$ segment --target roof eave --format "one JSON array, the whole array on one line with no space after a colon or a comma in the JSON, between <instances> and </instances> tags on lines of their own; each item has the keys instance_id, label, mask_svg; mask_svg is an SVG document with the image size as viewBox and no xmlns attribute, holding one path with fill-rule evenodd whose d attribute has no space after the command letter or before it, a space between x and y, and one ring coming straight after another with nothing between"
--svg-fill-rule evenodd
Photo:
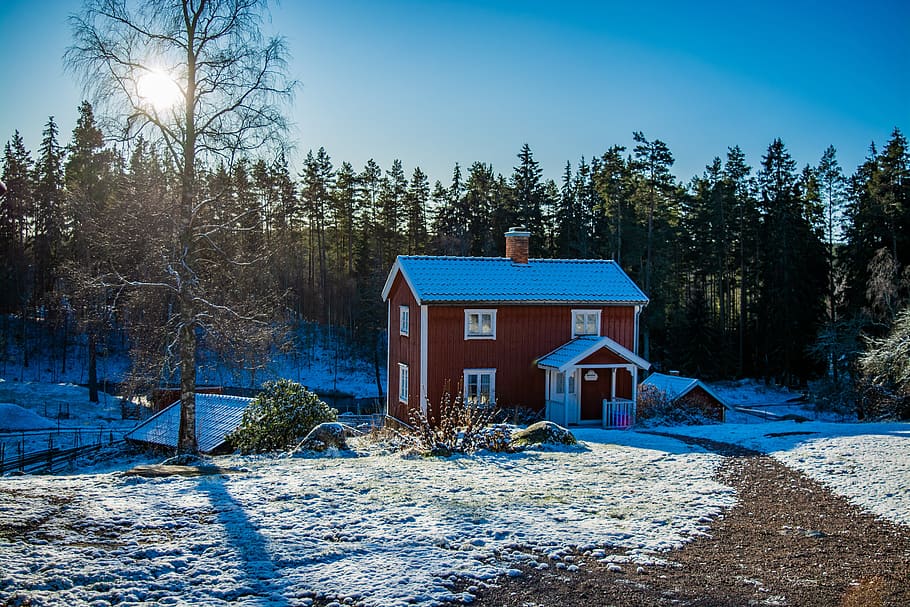
<instances>
[{"instance_id":1,"label":"roof eave","mask_svg":"<svg viewBox=\"0 0 910 607\"><path fill-rule=\"evenodd\" d=\"M382 301L387 301L394 282L395 276L400 272L419 306L425 303L417 290L414 286L404 267L400 262L402 256L398 256L393 264L383 288L381 292Z\"/></svg>"},{"instance_id":2,"label":"roof eave","mask_svg":"<svg viewBox=\"0 0 910 607\"><path fill-rule=\"evenodd\" d=\"M562 300L550 299L530 300L508 299L478 299L474 300L433 298L431 295L423 297L419 303L430 305L451 305L455 306L462 305L552 305L622 306L647 305L650 300Z\"/></svg>"}]
</instances>

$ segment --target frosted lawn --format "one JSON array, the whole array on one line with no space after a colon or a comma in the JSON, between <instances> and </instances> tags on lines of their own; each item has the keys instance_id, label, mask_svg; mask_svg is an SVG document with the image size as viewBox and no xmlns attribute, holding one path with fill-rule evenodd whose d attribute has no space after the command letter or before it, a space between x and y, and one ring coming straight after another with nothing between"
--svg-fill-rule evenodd
<instances>
[{"instance_id":1,"label":"frosted lawn","mask_svg":"<svg viewBox=\"0 0 910 607\"><path fill-rule=\"evenodd\" d=\"M539 555L551 555L560 566L578 566L564 557L575 546L597 558L616 552L635 562L647 561L655 553L679 546L706 531L710 519L735 501L732 490L711 480L721 458L668 439L634 433L579 430L584 450L437 459L407 459L395 454L313 459L222 458L221 464L248 467L244 474L197 478L138 479L109 474L0 479L0 513L5 529L0 536L0 603L18 595L30 597L33 605L78 605L96 602L228 605L305 605L316 592L366 605L433 605L444 600L468 598L455 592L452 582L459 577L483 579L511 571L517 561L545 566Z\"/></svg>"}]
</instances>

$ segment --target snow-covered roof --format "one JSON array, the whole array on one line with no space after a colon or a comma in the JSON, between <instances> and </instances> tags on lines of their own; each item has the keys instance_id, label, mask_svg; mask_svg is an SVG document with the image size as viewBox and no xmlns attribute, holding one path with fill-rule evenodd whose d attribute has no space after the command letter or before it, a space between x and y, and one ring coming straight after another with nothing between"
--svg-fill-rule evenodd
<instances>
[{"instance_id":1,"label":"snow-covered roof","mask_svg":"<svg viewBox=\"0 0 910 607\"><path fill-rule=\"evenodd\" d=\"M700 387L724 406L728 407L726 401L704 383L697 379L693 378L682 377L677 375L667 375L659 373L652 373L647 379L642 382L643 386L651 386L660 391L666 394L667 398L672 401L683 396L696 387Z\"/></svg>"},{"instance_id":2,"label":"snow-covered roof","mask_svg":"<svg viewBox=\"0 0 910 607\"><path fill-rule=\"evenodd\" d=\"M563 372L604 347L619 356L643 369L648 369L651 365L646 361L607 336L590 336L580 336L575 338L544 356L537 361L538 367L544 367L553 368Z\"/></svg>"},{"instance_id":3,"label":"snow-covered roof","mask_svg":"<svg viewBox=\"0 0 910 607\"><path fill-rule=\"evenodd\" d=\"M396 275L400 271L413 292L419 304L451 302L479 303L486 302L559 303L647 304L648 298L613 260L530 259L528 264L515 263L509 258L426 256L399 256L391 270L382 293L383 299L387 299Z\"/></svg>"},{"instance_id":4,"label":"snow-covered roof","mask_svg":"<svg viewBox=\"0 0 910 607\"><path fill-rule=\"evenodd\" d=\"M244 411L252 399L234 396L196 393L195 397L197 446L200 452L207 453L214 450L225 442L226 436L240 425ZM128 440L167 447L176 448L177 444L181 405L179 400L141 424L124 436Z\"/></svg>"}]
</instances>

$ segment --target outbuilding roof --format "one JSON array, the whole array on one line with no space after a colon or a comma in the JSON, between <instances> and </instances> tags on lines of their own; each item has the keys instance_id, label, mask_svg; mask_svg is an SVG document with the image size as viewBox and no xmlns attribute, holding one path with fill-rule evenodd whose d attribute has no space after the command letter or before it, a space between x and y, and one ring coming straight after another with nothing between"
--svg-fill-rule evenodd
<instances>
[{"instance_id":1,"label":"outbuilding roof","mask_svg":"<svg viewBox=\"0 0 910 607\"><path fill-rule=\"evenodd\" d=\"M537 361L537 366L556 369L562 373L599 350L605 348L613 352L622 358L643 369L647 369L651 366L647 361L608 337L591 335L577 337L544 356Z\"/></svg>"},{"instance_id":2,"label":"outbuilding roof","mask_svg":"<svg viewBox=\"0 0 910 607\"><path fill-rule=\"evenodd\" d=\"M667 375L659 373L652 373L647 379L642 382L642 386L651 386L664 393L669 400L673 401L684 396L696 387L700 387L707 393L714 398L725 407L728 407L727 403L704 383L697 379L693 378L682 377L677 375Z\"/></svg>"},{"instance_id":3,"label":"outbuilding roof","mask_svg":"<svg viewBox=\"0 0 910 607\"><path fill-rule=\"evenodd\" d=\"M215 450L225 442L226 436L240 425L244 411L252 400L251 398L214 394L200 394L195 394L197 446L200 452L207 453ZM181 404L179 400L124 435L125 439L165 447L177 448Z\"/></svg>"},{"instance_id":4,"label":"outbuilding roof","mask_svg":"<svg viewBox=\"0 0 910 607\"><path fill-rule=\"evenodd\" d=\"M649 299L613 260L530 259L528 263L515 263L509 258L429 256L399 256L392 267L382 293L383 300L387 300L395 277L400 272L413 292L418 304L439 303L559 303L646 304Z\"/></svg>"}]
</instances>

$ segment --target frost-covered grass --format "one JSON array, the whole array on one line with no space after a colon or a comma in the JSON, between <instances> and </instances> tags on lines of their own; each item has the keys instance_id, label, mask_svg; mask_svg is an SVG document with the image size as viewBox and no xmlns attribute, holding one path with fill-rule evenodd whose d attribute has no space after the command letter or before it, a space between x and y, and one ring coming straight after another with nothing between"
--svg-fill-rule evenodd
<instances>
[{"instance_id":1,"label":"frost-covered grass","mask_svg":"<svg viewBox=\"0 0 910 607\"><path fill-rule=\"evenodd\" d=\"M359 457L301 458L228 457L218 463L246 467L247 473L197 478L142 479L111 473L68 476L0 479L0 603L17 596L29 597L33 605L79 605L119 600L119 604L296 605L317 593L370 605L430 605L462 596L454 593L453 580L462 577L484 579L513 570L516 561L547 566L577 567L568 555L574 548L600 559L615 551L640 562L704 533L711 518L734 502L732 490L711 480L720 458L669 439L633 433L582 430L582 449L446 458L406 458L396 454L361 453Z\"/></svg>"},{"instance_id":2,"label":"frost-covered grass","mask_svg":"<svg viewBox=\"0 0 910 607\"><path fill-rule=\"evenodd\" d=\"M668 431L733 443L767 453L783 463L808 475L854 503L882 517L901 524L910 525L910 423L873 423L773 422L758 424L727 424L716 426L696 426L673 428Z\"/></svg>"}]
</instances>

